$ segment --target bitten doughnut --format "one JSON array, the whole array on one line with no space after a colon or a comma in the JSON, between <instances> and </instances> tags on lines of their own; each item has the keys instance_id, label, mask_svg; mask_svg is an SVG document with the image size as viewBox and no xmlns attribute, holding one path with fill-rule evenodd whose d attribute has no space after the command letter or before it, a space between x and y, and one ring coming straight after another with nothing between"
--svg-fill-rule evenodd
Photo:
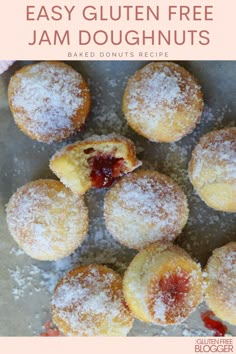
<instances>
[{"instance_id":1,"label":"bitten doughnut","mask_svg":"<svg viewBox=\"0 0 236 354\"><path fill-rule=\"evenodd\" d=\"M75 195L60 182L48 179L41 179L25 185L17 190L10 199L6 210L8 227L11 234L20 247L31 257L43 261L50 261L59 259L70 255L82 242L87 234L88 224L88 211L85 205L83 197Z\"/></svg>"},{"instance_id":2,"label":"bitten doughnut","mask_svg":"<svg viewBox=\"0 0 236 354\"><path fill-rule=\"evenodd\" d=\"M210 132L203 136L193 151L190 163L189 164L189 176L192 184L201 198L208 206L217 210L228 212L236 212L236 127L231 128L227 128Z\"/></svg>"},{"instance_id":3,"label":"bitten doughnut","mask_svg":"<svg viewBox=\"0 0 236 354\"><path fill-rule=\"evenodd\" d=\"M126 301L134 316L142 321L165 325L177 324L187 318L202 300L203 286L202 275L200 266L192 260L188 254L182 249L169 243L156 243L143 250L137 254L129 266L125 274L123 282L123 289Z\"/></svg>"},{"instance_id":4,"label":"bitten doughnut","mask_svg":"<svg viewBox=\"0 0 236 354\"><path fill-rule=\"evenodd\" d=\"M109 134L111 135L93 136L83 141L79 141L73 144L67 146L53 156L50 162L50 168L66 186L70 188L74 193L83 194L92 187L99 188L111 186L114 181L119 177L132 171L141 165L141 162L137 160L136 155L135 147L132 141L124 137L114 134Z\"/></svg>"},{"instance_id":5,"label":"bitten doughnut","mask_svg":"<svg viewBox=\"0 0 236 354\"><path fill-rule=\"evenodd\" d=\"M214 250L212 255L209 259L205 271L207 275L206 281L207 285L205 293L205 297L207 304L214 314L222 320L227 322L233 325L236 325L236 242L230 242L224 246Z\"/></svg>"},{"instance_id":6,"label":"bitten doughnut","mask_svg":"<svg viewBox=\"0 0 236 354\"><path fill-rule=\"evenodd\" d=\"M123 111L129 125L133 129L139 134L154 142L172 142L177 141L194 130L201 117L203 106L202 90L192 75L182 67L177 64L169 62L152 62L136 72L129 80L124 93L123 102Z\"/></svg>"},{"instance_id":7,"label":"bitten doughnut","mask_svg":"<svg viewBox=\"0 0 236 354\"><path fill-rule=\"evenodd\" d=\"M140 249L156 241L172 241L180 234L188 219L188 209L186 196L182 190L172 179L167 176L154 171L144 170L139 170L119 180L108 192L105 199L104 214L107 228L114 238L125 246L136 249Z\"/></svg>"},{"instance_id":8,"label":"bitten doughnut","mask_svg":"<svg viewBox=\"0 0 236 354\"><path fill-rule=\"evenodd\" d=\"M59 281L53 293L51 309L54 322L63 334L74 336L126 336L133 324L133 317L125 302L122 287L122 280L119 274L105 266L99 265L91 265L78 268L71 271Z\"/></svg>"},{"instance_id":9,"label":"bitten doughnut","mask_svg":"<svg viewBox=\"0 0 236 354\"><path fill-rule=\"evenodd\" d=\"M26 66L22 68L13 75L10 81L8 91L10 109L17 125L26 135L38 141L49 143L65 139L72 135L83 127L90 108L90 93L87 85L81 74L68 65L61 62L42 62L35 64Z\"/></svg>"}]
</instances>

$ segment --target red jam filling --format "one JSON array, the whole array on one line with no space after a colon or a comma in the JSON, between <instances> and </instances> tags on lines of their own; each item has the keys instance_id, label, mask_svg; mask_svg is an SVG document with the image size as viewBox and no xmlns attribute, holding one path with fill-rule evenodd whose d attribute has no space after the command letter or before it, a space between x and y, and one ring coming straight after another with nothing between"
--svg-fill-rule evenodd
<instances>
[{"instance_id":1,"label":"red jam filling","mask_svg":"<svg viewBox=\"0 0 236 354\"><path fill-rule=\"evenodd\" d=\"M164 304L168 305L169 306L174 306L182 302L184 299L189 290L189 278L188 273L182 271L177 273L173 273L160 279L159 284L159 290L161 291Z\"/></svg>"},{"instance_id":2,"label":"red jam filling","mask_svg":"<svg viewBox=\"0 0 236 354\"><path fill-rule=\"evenodd\" d=\"M98 188L108 187L112 185L115 180L122 174L124 167L124 159L122 158L115 158L114 156L110 155L102 154L100 154L89 158L88 161L91 167L91 172L90 177L92 181L92 186Z\"/></svg>"},{"instance_id":3,"label":"red jam filling","mask_svg":"<svg viewBox=\"0 0 236 354\"><path fill-rule=\"evenodd\" d=\"M207 311L203 313L202 312L201 317L202 319L206 328L207 328L214 331L214 336L225 336L225 335L227 331L227 327L219 321L212 318L213 315L214 317L214 313L211 311Z\"/></svg>"},{"instance_id":4,"label":"red jam filling","mask_svg":"<svg viewBox=\"0 0 236 354\"><path fill-rule=\"evenodd\" d=\"M45 329L45 332L41 333L40 332L40 336L51 336L49 337L54 336L54 337L57 336L61 336L60 332L59 331L56 327L55 328L50 320L47 320L44 325Z\"/></svg>"}]
</instances>

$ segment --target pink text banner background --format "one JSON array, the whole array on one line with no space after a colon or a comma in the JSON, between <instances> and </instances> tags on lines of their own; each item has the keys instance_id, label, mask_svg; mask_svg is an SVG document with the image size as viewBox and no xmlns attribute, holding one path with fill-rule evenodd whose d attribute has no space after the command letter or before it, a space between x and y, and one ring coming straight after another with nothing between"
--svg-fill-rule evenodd
<instances>
[{"instance_id":1,"label":"pink text banner background","mask_svg":"<svg viewBox=\"0 0 236 354\"><path fill-rule=\"evenodd\" d=\"M235 0L209 0L205 2L198 0L160 1L151 0L144 2L140 1L126 0L109 1L105 0L54 0L50 1L34 0L8 0L1 4L0 19L1 26L0 37L0 59L9 60L44 60L53 59L57 60L76 59L88 60L121 59L128 60L161 59L165 56L169 60L231 60L236 59L236 48L234 41L236 3ZM121 18L115 21L110 18L110 6L114 10L113 15L117 17L119 5L121 8ZM159 19L150 13L147 17L147 5L155 12L159 5ZM119 33L123 34L120 44L111 44L111 33L113 33L116 43L119 43ZM149 36L154 33L154 39L146 39L143 44L143 33ZM169 45L162 37L161 44L159 38L160 30L169 41ZM175 33L179 43L184 40L183 45L175 43ZM70 9L74 6L69 19L69 14L65 7ZM170 6L177 6L172 8L171 20L169 20ZM122 56L112 55L112 53L127 53ZM129 13L129 19L127 19L127 6L130 6ZM191 11L185 16L187 6ZM205 38L199 37L201 30ZM129 35L125 40L125 35L130 31ZM89 7L83 14L83 12L85 7ZM208 5L207 16L205 9ZM94 41L94 34L98 32ZM168 30L172 34L168 37ZM185 40L182 36L185 31ZM81 33L81 41L78 40ZM193 10L195 5L195 15Z\"/></svg>"}]
</instances>

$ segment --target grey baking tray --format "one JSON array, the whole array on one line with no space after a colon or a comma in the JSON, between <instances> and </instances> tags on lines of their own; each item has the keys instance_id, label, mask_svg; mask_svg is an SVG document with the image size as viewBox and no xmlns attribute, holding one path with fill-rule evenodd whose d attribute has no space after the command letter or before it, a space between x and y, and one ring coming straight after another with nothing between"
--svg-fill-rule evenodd
<instances>
[{"instance_id":1,"label":"grey baking tray","mask_svg":"<svg viewBox=\"0 0 236 354\"><path fill-rule=\"evenodd\" d=\"M191 152L201 135L213 129L236 124L236 61L190 62L179 62L193 73L203 88L205 105L202 120L194 132L176 143L168 144L153 143L139 136L128 127L123 117L121 107L122 96L128 77L146 63L139 61L107 61L89 62L67 62L85 76L90 86L92 95L92 108L84 130L68 141L49 145L35 142L26 136L16 127L8 106L7 89L10 77L18 68L32 62L16 62L7 72L0 76L0 248L0 336L29 336L38 335L42 330L43 323L50 318L50 295L56 282L65 272L78 264L103 263L122 273L134 256L136 252L119 245L106 231L103 218L103 201L106 190L91 190L86 195L86 201L89 208L90 218L89 234L83 244L73 255L58 262L40 262L32 259L19 249L8 232L5 220L5 206L13 192L23 184L39 178L54 177L48 167L48 160L56 150L67 143L95 134L103 134L116 132L131 138L136 144L139 159L143 161L144 168L156 169L170 176L179 183L187 194L190 207L190 216L186 226L176 242L184 248L204 266L213 249L236 239L236 214L228 214L212 210L202 202L193 190L187 175L187 167ZM211 335L212 331L205 329L199 314L205 310L204 303L185 322L177 326L165 327L149 325L136 321L130 336L194 336ZM236 327L227 325L229 334L236 335Z\"/></svg>"}]
</instances>

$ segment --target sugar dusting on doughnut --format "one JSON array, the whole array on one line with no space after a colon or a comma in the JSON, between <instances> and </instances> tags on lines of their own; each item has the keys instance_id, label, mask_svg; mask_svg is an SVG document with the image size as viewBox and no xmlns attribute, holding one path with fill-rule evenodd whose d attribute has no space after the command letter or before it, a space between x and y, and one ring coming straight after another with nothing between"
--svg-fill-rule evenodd
<instances>
[{"instance_id":1,"label":"sugar dusting on doughnut","mask_svg":"<svg viewBox=\"0 0 236 354\"><path fill-rule=\"evenodd\" d=\"M129 247L139 249L153 242L160 240L171 241L179 234L187 221L188 213L187 200L181 188L173 181L170 178L155 171L138 171L124 178L115 185L107 194L105 202L105 216L107 228L118 241Z\"/></svg>"},{"instance_id":2,"label":"sugar dusting on doughnut","mask_svg":"<svg viewBox=\"0 0 236 354\"><path fill-rule=\"evenodd\" d=\"M20 188L13 194L7 206L7 222L10 233L22 249L29 255L34 258L41 260L55 260L67 256L76 249L85 237L87 230L88 219L87 210L82 197L74 195L58 181L50 180L39 180L31 182Z\"/></svg>"},{"instance_id":3,"label":"sugar dusting on doughnut","mask_svg":"<svg viewBox=\"0 0 236 354\"><path fill-rule=\"evenodd\" d=\"M72 134L74 130L78 130L84 124L87 112L86 107L89 93L88 88L84 86L84 81L80 73L63 63L51 62L43 62L36 64L27 66L15 73L10 82L9 89L9 101L17 124L38 140L48 142L61 140ZM81 111L80 122L75 122L78 111Z\"/></svg>"},{"instance_id":4,"label":"sugar dusting on doughnut","mask_svg":"<svg viewBox=\"0 0 236 354\"><path fill-rule=\"evenodd\" d=\"M236 242L231 242L215 250L214 250L212 255L209 259L206 268L207 277L206 279L207 285L205 297L206 297L207 304L217 317L230 323L234 325L236 324Z\"/></svg>"},{"instance_id":5,"label":"sugar dusting on doughnut","mask_svg":"<svg viewBox=\"0 0 236 354\"><path fill-rule=\"evenodd\" d=\"M215 209L230 212L236 211L236 128L234 127L214 131L206 134L200 140L193 151L191 160L189 164L189 175L191 182L202 199L211 207Z\"/></svg>"},{"instance_id":6,"label":"sugar dusting on doughnut","mask_svg":"<svg viewBox=\"0 0 236 354\"><path fill-rule=\"evenodd\" d=\"M155 62L147 65L138 71L129 80L124 96L123 107L125 115L132 128L142 135L153 141L161 141L165 142L175 141L192 131L200 119L203 105L202 100L201 88L196 82L194 78L185 69L174 63ZM165 132L164 123L168 129Z\"/></svg>"},{"instance_id":7,"label":"sugar dusting on doughnut","mask_svg":"<svg viewBox=\"0 0 236 354\"><path fill-rule=\"evenodd\" d=\"M133 319L124 301L121 279L119 275L105 266L97 265L91 265L82 267L69 272L58 284L54 292L52 300L52 309L53 319L61 331L68 335L81 335L85 336L104 335L126 335L132 326Z\"/></svg>"},{"instance_id":8,"label":"sugar dusting on doughnut","mask_svg":"<svg viewBox=\"0 0 236 354\"><path fill-rule=\"evenodd\" d=\"M167 325L179 323L186 319L202 300L203 288L203 284L200 266L192 260L186 252L178 247L170 244L155 243L141 251L135 257L129 266L124 277L124 292L125 298L134 315L140 320L163 325Z\"/></svg>"}]
</instances>

